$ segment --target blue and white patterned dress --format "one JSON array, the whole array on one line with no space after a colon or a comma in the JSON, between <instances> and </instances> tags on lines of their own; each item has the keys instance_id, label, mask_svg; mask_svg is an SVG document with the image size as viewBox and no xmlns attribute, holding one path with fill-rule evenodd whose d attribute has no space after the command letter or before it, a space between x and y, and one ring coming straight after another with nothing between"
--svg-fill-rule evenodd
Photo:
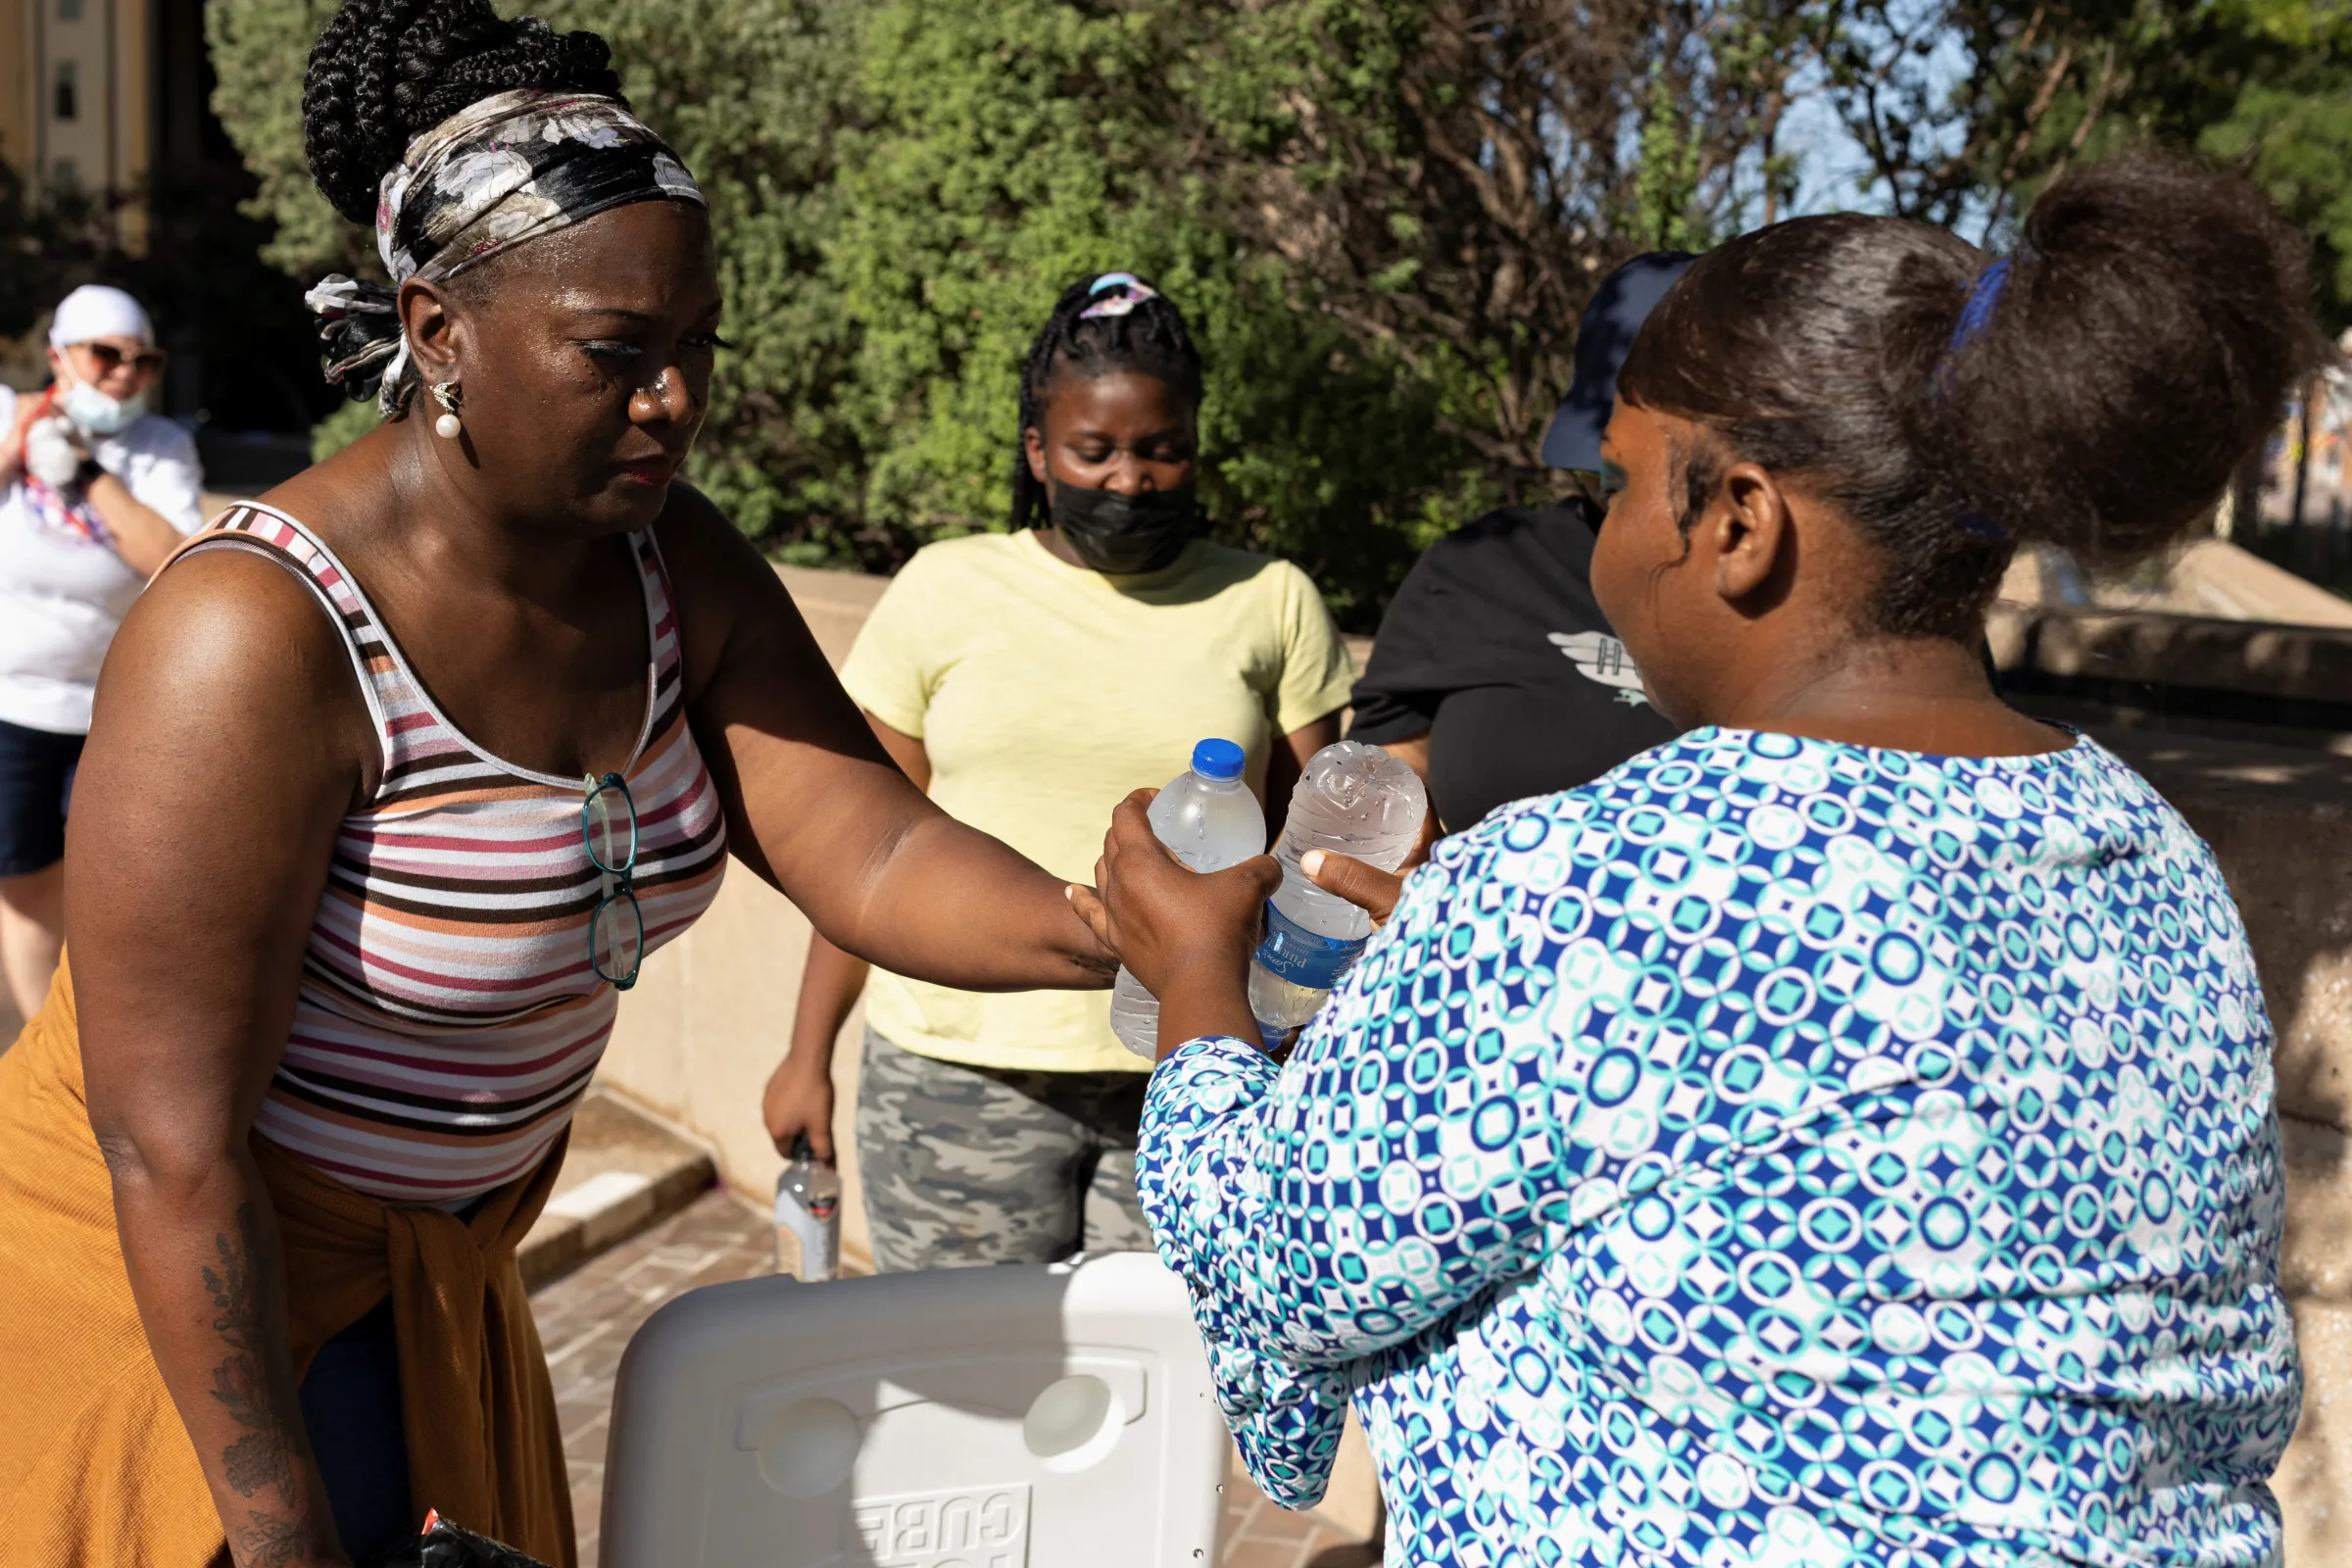
<instances>
[{"instance_id":1,"label":"blue and white patterned dress","mask_svg":"<svg viewBox=\"0 0 2352 1568\"><path fill-rule=\"evenodd\" d=\"M2142 779L2089 740L2039 758L1951 760L1742 731L1701 730L1643 755L1587 788L1505 808L1442 847L1284 1068L1231 1039L1191 1042L1153 1073L1142 1130L1141 1192L1165 1261L1189 1280L1224 1407L1253 1477L1278 1500L1301 1506L1321 1494L1350 1396L1364 1417L1390 1506L1390 1564L1954 1565L2034 1562L2252 1564L2278 1560L2278 1511L2266 1484L2299 1412L2299 1362L2276 1273L2283 1196L2267 1016L2238 913L2207 849Z\"/></svg>"}]
</instances>

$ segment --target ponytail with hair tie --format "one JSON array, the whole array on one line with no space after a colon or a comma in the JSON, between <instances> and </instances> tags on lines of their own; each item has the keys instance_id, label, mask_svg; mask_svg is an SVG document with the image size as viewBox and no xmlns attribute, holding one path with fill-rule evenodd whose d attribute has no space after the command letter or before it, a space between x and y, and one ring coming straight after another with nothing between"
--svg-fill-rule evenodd
<instances>
[{"instance_id":1,"label":"ponytail with hair tie","mask_svg":"<svg viewBox=\"0 0 2352 1568\"><path fill-rule=\"evenodd\" d=\"M2093 568L2128 565L2167 546L2222 492L2238 464L2271 430L2287 390L2320 350L2305 275L2310 243L2239 177L2177 158L2139 152L2076 166L2034 200L2012 254L1995 261L1943 228L1847 213L1796 219L1740 235L1698 260L1644 323L1617 382L1622 401L1697 422L1730 457L1809 478L1850 520L1883 564L1862 611L1874 633L1973 640L2018 541L2049 541Z\"/></svg>"}]
</instances>

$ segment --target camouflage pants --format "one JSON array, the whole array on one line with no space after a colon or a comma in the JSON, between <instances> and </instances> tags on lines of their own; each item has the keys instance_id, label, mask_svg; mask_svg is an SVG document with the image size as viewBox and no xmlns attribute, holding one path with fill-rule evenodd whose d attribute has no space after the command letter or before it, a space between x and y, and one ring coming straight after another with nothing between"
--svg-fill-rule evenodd
<instances>
[{"instance_id":1,"label":"camouflage pants","mask_svg":"<svg viewBox=\"0 0 2352 1568\"><path fill-rule=\"evenodd\" d=\"M1135 1149L1147 1074L1004 1070L940 1060L906 1051L867 1029L856 1120L858 1153L875 1266L881 1272L990 1264L1055 1262L1077 1251L1149 1250L1152 1243L1135 1193Z\"/></svg>"}]
</instances>

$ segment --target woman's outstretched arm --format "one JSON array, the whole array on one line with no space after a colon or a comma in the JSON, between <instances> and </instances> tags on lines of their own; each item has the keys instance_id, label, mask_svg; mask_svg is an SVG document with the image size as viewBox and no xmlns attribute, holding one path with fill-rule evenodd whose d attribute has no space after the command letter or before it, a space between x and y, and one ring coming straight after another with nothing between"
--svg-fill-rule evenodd
<instances>
[{"instance_id":1,"label":"woman's outstretched arm","mask_svg":"<svg viewBox=\"0 0 2352 1568\"><path fill-rule=\"evenodd\" d=\"M725 803L732 849L739 858L800 906L820 933L845 952L906 975L967 991L1107 986L1116 963L1067 906L1060 881L997 840L949 818L893 762L836 679L794 604L771 568L706 500L680 485L658 534L679 595L691 717Z\"/></svg>"},{"instance_id":2,"label":"woman's outstretched arm","mask_svg":"<svg viewBox=\"0 0 2352 1568\"><path fill-rule=\"evenodd\" d=\"M779 1152L791 1158L797 1139L807 1135L817 1159L834 1161L832 1066L837 1038L863 990L871 966L812 931L810 938L787 1054L772 1072L763 1093L762 1118ZM867 711L865 720L894 761L917 787L928 791L931 776L927 753L920 739L901 733Z\"/></svg>"},{"instance_id":3,"label":"woman's outstretched arm","mask_svg":"<svg viewBox=\"0 0 2352 1568\"><path fill-rule=\"evenodd\" d=\"M273 1207L248 1151L247 1135L288 1036L308 932L328 872L334 832L359 788L365 764L353 737L369 733L348 658L306 589L273 564L222 550L175 565L135 607L109 654L92 732L77 775L67 859L69 944L91 1123L112 1175L117 1221L129 1279L155 1359L200 1460L237 1565L339 1564L346 1562L297 1406L283 1265Z\"/></svg>"}]
</instances>

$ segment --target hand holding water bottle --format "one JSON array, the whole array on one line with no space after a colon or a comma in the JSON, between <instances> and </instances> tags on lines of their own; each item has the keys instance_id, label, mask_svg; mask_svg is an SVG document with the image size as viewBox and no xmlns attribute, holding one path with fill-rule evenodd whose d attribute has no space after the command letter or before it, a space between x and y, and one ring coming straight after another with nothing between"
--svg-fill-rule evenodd
<instances>
[{"instance_id":1,"label":"hand holding water bottle","mask_svg":"<svg viewBox=\"0 0 2352 1568\"><path fill-rule=\"evenodd\" d=\"M1183 1040L1213 1033L1273 1040L1312 1015L1374 927L1392 912L1402 880L1395 871L1419 846L1427 795L1410 769L1378 748L1340 742L1309 760L1277 855L1285 873L1278 884L1271 862L1256 858L1223 872L1191 875L1157 837L1144 807L1152 792L1138 792L1119 808L1097 868L1097 889L1073 887L1069 892L1081 915L1161 1004L1167 1022L1157 1038ZM1325 845L1344 846L1366 858L1335 853Z\"/></svg>"},{"instance_id":2,"label":"hand holding water bottle","mask_svg":"<svg viewBox=\"0 0 2352 1568\"><path fill-rule=\"evenodd\" d=\"M1353 963L1373 930L1372 910L1341 890L1357 887L1394 905L1394 894L1369 878L1395 872L1419 844L1427 811L1427 790L1409 766L1378 746L1345 740L1319 751L1307 763L1296 788L1276 854L1285 875L1265 910L1265 929L1249 976L1249 1004L1268 1042L1308 1022ZM1361 867L1337 864L1341 853Z\"/></svg>"},{"instance_id":3,"label":"hand holding water bottle","mask_svg":"<svg viewBox=\"0 0 2352 1568\"><path fill-rule=\"evenodd\" d=\"M1257 801L1242 781L1247 757L1242 747L1225 739L1202 739L1193 750L1190 767L1157 793L1146 812L1157 840L1193 872L1208 872L1228 868L1263 855L1266 841L1264 817ZM1113 1034L1132 1052L1151 1060L1156 1054L1160 1008L1154 995L1123 964L1114 983L1110 1021Z\"/></svg>"},{"instance_id":4,"label":"hand holding water bottle","mask_svg":"<svg viewBox=\"0 0 2352 1568\"><path fill-rule=\"evenodd\" d=\"M1300 856L1299 868L1309 880L1366 912L1375 931L1386 925L1401 894L1406 874L1427 857L1411 859L1397 871L1388 871L1347 856L1317 849Z\"/></svg>"},{"instance_id":5,"label":"hand holding water bottle","mask_svg":"<svg viewBox=\"0 0 2352 1568\"><path fill-rule=\"evenodd\" d=\"M1179 1041L1216 1033L1250 1039L1255 1034L1245 1000L1248 969L1265 901L1279 880L1279 867L1262 854L1221 871L1194 872L1156 835L1147 809L1158 792L1139 789L1117 807L1092 887L1073 885L1066 891L1082 919L1160 1004L1160 1039Z\"/></svg>"}]
</instances>

